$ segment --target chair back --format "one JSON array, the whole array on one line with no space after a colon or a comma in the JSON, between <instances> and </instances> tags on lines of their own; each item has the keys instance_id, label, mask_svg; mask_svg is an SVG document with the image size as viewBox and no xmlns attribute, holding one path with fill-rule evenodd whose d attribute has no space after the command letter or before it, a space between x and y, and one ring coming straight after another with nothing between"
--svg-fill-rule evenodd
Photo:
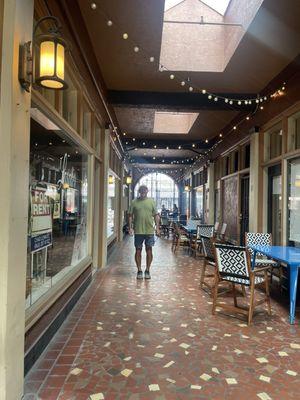
<instances>
[{"instance_id":1,"label":"chair back","mask_svg":"<svg viewBox=\"0 0 300 400\"><path fill-rule=\"evenodd\" d=\"M250 271L251 269L249 253L245 247L235 246L220 244L215 244L215 256L218 272L220 277L224 280L227 278L232 278L226 280L235 281L238 283L245 283L245 280L249 282Z\"/></svg>"},{"instance_id":2,"label":"chair back","mask_svg":"<svg viewBox=\"0 0 300 400\"><path fill-rule=\"evenodd\" d=\"M247 247L253 245L271 246L272 244L272 234L268 233L260 233L250 232L246 232L245 235L245 244L248 249L251 256L253 256L254 251L250 248ZM264 256L260 253L257 253L258 256Z\"/></svg>"},{"instance_id":3,"label":"chair back","mask_svg":"<svg viewBox=\"0 0 300 400\"><path fill-rule=\"evenodd\" d=\"M201 236L205 236L212 237L214 236L214 225L200 224L202 225L197 225L197 230L196 237L199 241L201 237Z\"/></svg>"},{"instance_id":4,"label":"chair back","mask_svg":"<svg viewBox=\"0 0 300 400\"><path fill-rule=\"evenodd\" d=\"M223 223L222 226L220 233L221 236L224 236L226 232L227 227L227 223Z\"/></svg>"},{"instance_id":5,"label":"chair back","mask_svg":"<svg viewBox=\"0 0 300 400\"><path fill-rule=\"evenodd\" d=\"M161 220L161 225L164 226L168 226L169 225L169 221L167 217L161 217L160 222Z\"/></svg>"},{"instance_id":6,"label":"chair back","mask_svg":"<svg viewBox=\"0 0 300 400\"><path fill-rule=\"evenodd\" d=\"M204 253L206 259L213 261L215 261L214 241L213 237L201 235L201 240Z\"/></svg>"},{"instance_id":7,"label":"chair back","mask_svg":"<svg viewBox=\"0 0 300 400\"><path fill-rule=\"evenodd\" d=\"M219 223L220 222L216 221L214 227L214 231L217 232L219 228Z\"/></svg>"}]
</instances>

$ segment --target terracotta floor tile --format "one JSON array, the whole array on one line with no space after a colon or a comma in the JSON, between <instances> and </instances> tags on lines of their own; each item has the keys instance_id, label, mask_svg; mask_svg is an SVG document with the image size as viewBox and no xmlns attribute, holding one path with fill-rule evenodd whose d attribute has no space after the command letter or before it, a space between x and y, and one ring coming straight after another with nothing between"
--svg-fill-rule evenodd
<instances>
[{"instance_id":1,"label":"terracotta floor tile","mask_svg":"<svg viewBox=\"0 0 300 400\"><path fill-rule=\"evenodd\" d=\"M289 326L287 302L279 295L275 284L272 288L272 316L267 315L263 306L249 328L243 318L235 318L218 312L214 317L211 313L212 301L210 296L198 288L203 261L190 257L181 248L175 256L171 251L170 240L158 239L154 249L154 259L150 281L137 281L134 264L132 239L128 239L115 249L105 274L96 274L94 281L84 294L44 353L42 357L26 378L25 386L26 400L35 393L40 400L88 400L91 394L97 399L114 400L152 400L233 399L258 400L258 394L264 393L272 399L293 400L299 398L300 368L300 355L299 314L295 326ZM233 303L228 293L223 295L221 301ZM244 305L249 298L248 294L246 299L239 295L238 302ZM150 387L158 390L150 392ZM146 255L143 251L143 264Z\"/></svg>"}]
</instances>

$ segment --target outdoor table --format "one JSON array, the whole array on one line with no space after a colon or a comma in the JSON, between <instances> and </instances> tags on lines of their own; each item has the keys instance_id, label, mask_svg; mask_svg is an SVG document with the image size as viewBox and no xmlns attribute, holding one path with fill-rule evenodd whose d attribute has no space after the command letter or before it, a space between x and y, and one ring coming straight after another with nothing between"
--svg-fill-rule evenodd
<instances>
[{"instance_id":1,"label":"outdoor table","mask_svg":"<svg viewBox=\"0 0 300 400\"><path fill-rule=\"evenodd\" d=\"M248 246L254 251L252 263L252 269L255 265L255 258L257 253L263 254L268 257L281 262L287 265L290 270L290 323L293 324L295 323L295 315L296 297L297 291L298 271L300 267L300 248L281 246L271 246L253 245Z\"/></svg>"}]
</instances>

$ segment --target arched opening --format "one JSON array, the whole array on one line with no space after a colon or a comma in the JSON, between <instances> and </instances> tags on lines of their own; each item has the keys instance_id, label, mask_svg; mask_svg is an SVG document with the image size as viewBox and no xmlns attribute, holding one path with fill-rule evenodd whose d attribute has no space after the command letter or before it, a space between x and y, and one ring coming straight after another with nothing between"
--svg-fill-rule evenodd
<instances>
[{"instance_id":1,"label":"arched opening","mask_svg":"<svg viewBox=\"0 0 300 400\"><path fill-rule=\"evenodd\" d=\"M143 176L139 180L135 186L134 194L135 198L138 196L138 190L141 185L147 186L149 191L148 196L154 199L156 203L158 211L160 211L163 204L167 210L172 210L175 203L178 207L179 193L177 185L172 178L167 175L163 173L158 172L154 172Z\"/></svg>"}]
</instances>

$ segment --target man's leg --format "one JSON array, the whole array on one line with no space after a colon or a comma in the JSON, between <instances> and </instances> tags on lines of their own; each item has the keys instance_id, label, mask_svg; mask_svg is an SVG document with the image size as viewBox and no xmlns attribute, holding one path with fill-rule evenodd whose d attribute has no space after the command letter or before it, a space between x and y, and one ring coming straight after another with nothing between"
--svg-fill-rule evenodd
<instances>
[{"instance_id":1,"label":"man's leg","mask_svg":"<svg viewBox=\"0 0 300 400\"><path fill-rule=\"evenodd\" d=\"M142 259L141 255L142 253L143 239L142 235L135 235L134 241L135 249L135 260L138 271L137 274L137 279L142 279L143 277L143 275L141 267L141 259Z\"/></svg>"},{"instance_id":2,"label":"man's leg","mask_svg":"<svg viewBox=\"0 0 300 400\"><path fill-rule=\"evenodd\" d=\"M150 269L151 264L153 259L152 247L146 247L146 270L149 271Z\"/></svg>"},{"instance_id":3,"label":"man's leg","mask_svg":"<svg viewBox=\"0 0 300 400\"><path fill-rule=\"evenodd\" d=\"M141 271L141 257L142 249L136 247L135 258L135 260L138 271Z\"/></svg>"}]
</instances>

